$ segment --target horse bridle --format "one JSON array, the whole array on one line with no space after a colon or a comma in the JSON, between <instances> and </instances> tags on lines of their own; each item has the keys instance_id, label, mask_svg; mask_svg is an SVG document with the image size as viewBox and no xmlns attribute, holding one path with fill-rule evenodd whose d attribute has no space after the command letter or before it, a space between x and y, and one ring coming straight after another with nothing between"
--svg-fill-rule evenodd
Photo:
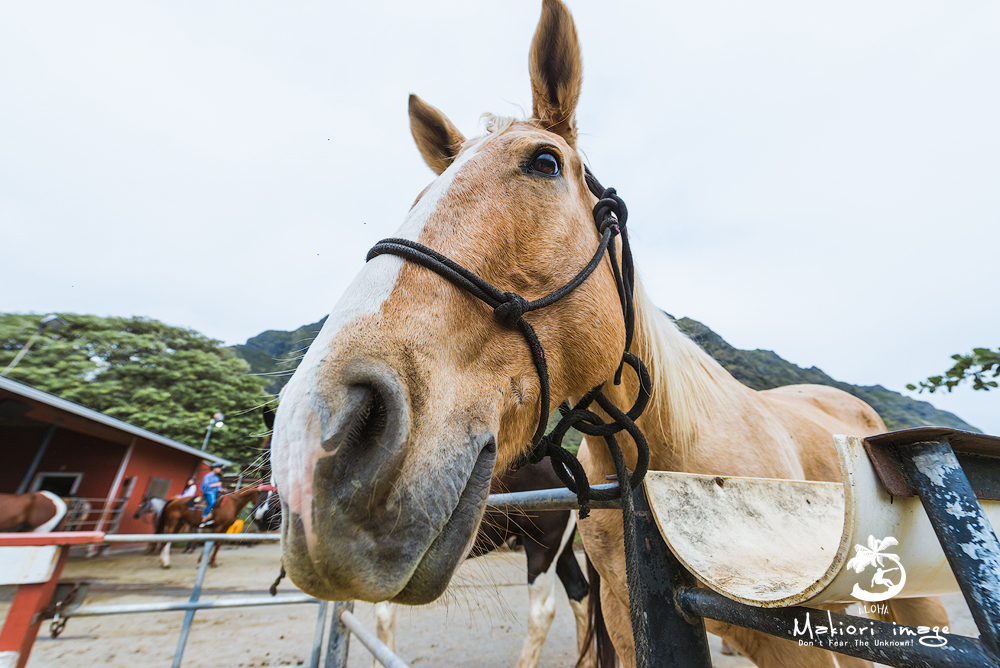
<instances>
[{"instance_id":1,"label":"horse bridle","mask_svg":"<svg viewBox=\"0 0 1000 668\"><path fill-rule=\"evenodd\" d=\"M634 329L634 268L626 227L628 212L624 202L613 188L604 188L586 167L585 176L588 189L599 199L593 209L593 218L601 239L598 248L586 266L566 284L540 299L529 301L514 292L503 292L474 273L434 250L417 242L400 238L387 238L376 244L368 253L366 262L382 254L396 255L427 268L483 301L492 308L496 319L505 326L518 329L526 341L540 381L540 419L524 462L537 463L549 455L560 480L578 496L581 520L589 514L591 500L608 500L628 496L641 482L648 467L649 453L646 439L635 423L647 405L650 395L650 377L643 362L630 352ZM548 372L543 346L523 314L552 305L581 285L601 263L606 251L609 256L621 304L626 333L624 349L614 382L619 385L624 364L631 366L639 378L639 391L634 405L626 412L621 411L602 392L603 384L591 389L572 409L566 401L559 407L562 417L550 434L544 434L549 418L550 393ZM619 484L615 489L596 489L591 487L582 466L573 454L562 447L561 441L571 426L585 434L605 438L615 463ZM614 434L626 430L636 443L638 459L635 470L629 474ZM612 418L607 424L588 408L595 401ZM622 240L622 262L619 268L614 239L620 235Z\"/></svg>"},{"instance_id":2,"label":"horse bridle","mask_svg":"<svg viewBox=\"0 0 1000 668\"><path fill-rule=\"evenodd\" d=\"M586 167L585 176L588 188L598 199L592 214L602 240L590 262L568 283L546 296L530 302L515 293L501 291L477 275L434 250L416 242L399 238L388 238L376 244L368 253L366 261L383 254L391 254L424 266L493 307L495 318L507 327L519 329L528 345L541 385L540 419L526 457L526 462L537 463L549 455L553 468L564 485L577 495L580 520L590 515L590 501L620 499L623 517L623 532L627 582L630 592L639 592L638 550L632 492L642 481L649 465L649 444L635 423L649 402L651 386L649 373L642 361L630 352L634 329L634 270L626 226L628 213L625 204L613 188L604 188ZM550 434L544 434L549 415L549 381L543 346L523 314L551 305L571 292L585 281L599 265L606 251L609 255L621 303L626 332L623 354L613 382L619 386L624 364L633 368L639 379L638 395L631 409L624 413L603 394L603 384L594 387L571 408L566 401L559 407L562 417ZM604 438L615 465L618 485L610 489L591 488L583 467L572 453L562 447L561 441L571 426L585 434ZM630 595L629 602L637 664L641 668L648 664L648 641L645 611L639 595ZM637 447L637 468L630 474L614 435L624 430L632 437ZM606 423L588 407L595 401L610 416L611 422ZM618 265L613 237L622 237L622 267Z\"/></svg>"}]
</instances>

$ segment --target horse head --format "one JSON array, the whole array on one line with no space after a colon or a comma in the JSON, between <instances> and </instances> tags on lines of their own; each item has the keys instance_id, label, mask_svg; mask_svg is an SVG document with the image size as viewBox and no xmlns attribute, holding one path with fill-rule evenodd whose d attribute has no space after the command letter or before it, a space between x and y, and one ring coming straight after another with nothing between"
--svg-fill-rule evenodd
<instances>
[{"instance_id":1,"label":"horse head","mask_svg":"<svg viewBox=\"0 0 1000 668\"><path fill-rule=\"evenodd\" d=\"M150 504L151 497L147 496L144 496L137 507L132 519L139 519L145 514L152 511L149 506Z\"/></svg>"},{"instance_id":2,"label":"horse head","mask_svg":"<svg viewBox=\"0 0 1000 668\"><path fill-rule=\"evenodd\" d=\"M582 65L576 32L569 12L559 0L544 0L541 18L530 49L529 65L534 117L523 120L487 116L485 134L468 140L440 111L412 95L409 101L410 127L420 153L437 177L417 198L395 236L431 248L509 295L509 302L494 311L480 299L417 263L387 253L370 259L342 297L283 392L272 443L272 467L283 505L283 564L297 585L310 594L333 600L357 599L418 604L437 599L473 544L493 475L515 461L532 441L541 416L567 397L578 397L615 374L626 342L622 308L609 255L598 256L603 238L591 214L597 199L588 188L584 164L577 150L575 109L581 86ZM528 344L515 323L522 314L542 343L551 397L543 408L543 384ZM523 300L538 300L570 282L594 257L600 262L585 281L553 304L524 314Z\"/></svg>"}]
</instances>

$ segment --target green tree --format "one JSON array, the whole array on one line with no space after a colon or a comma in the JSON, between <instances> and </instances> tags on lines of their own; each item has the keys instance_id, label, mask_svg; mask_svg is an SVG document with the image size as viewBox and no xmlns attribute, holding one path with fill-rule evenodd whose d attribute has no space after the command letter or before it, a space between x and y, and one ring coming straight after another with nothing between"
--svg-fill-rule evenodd
<instances>
[{"instance_id":1,"label":"green tree","mask_svg":"<svg viewBox=\"0 0 1000 668\"><path fill-rule=\"evenodd\" d=\"M214 430L207 451L245 465L255 459L264 429L258 407L271 397L262 391L268 381L249 374L249 365L217 341L192 330L170 326L156 320L140 317L126 318L68 314L59 314L69 325L59 330L45 332L7 377L193 447L200 447L213 412L225 413L224 428ZM36 329L40 316L28 314L0 314L0 370L7 366Z\"/></svg>"},{"instance_id":2,"label":"green tree","mask_svg":"<svg viewBox=\"0 0 1000 668\"><path fill-rule=\"evenodd\" d=\"M956 354L951 356L955 362L954 366L942 375L932 376L916 385L910 384L906 386L910 391L919 389L921 393L926 390L933 394L937 389L946 388L950 393L954 387L967 380L972 380L974 390L981 390L986 391L999 386L997 381L987 379L1000 377L1000 349L994 351L987 348L974 348L971 354L967 355Z\"/></svg>"}]
</instances>

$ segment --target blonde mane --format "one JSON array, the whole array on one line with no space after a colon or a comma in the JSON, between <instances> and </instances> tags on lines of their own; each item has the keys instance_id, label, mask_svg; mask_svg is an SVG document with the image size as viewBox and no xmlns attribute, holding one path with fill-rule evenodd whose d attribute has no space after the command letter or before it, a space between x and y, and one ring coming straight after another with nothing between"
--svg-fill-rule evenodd
<instances>
[{"instance_id":1,"label":"blonde mane","mask_svg":"<svg viewBox=\"0 0 1000 668\"><path fill-rule=\"evenodd\" d=\"M641 358L649 369L652 383L650 404L642 421L653 421L668 442L675 468L684 466L699 436L699 423L710 418L712 410L731 403L731 389L726 387L735 381L723 367L682 332L672 320L652 302L637 277L634 292L636 319L632 351ZM644 429L648 434L655 430Z\"/></svg>"}]
</instances>

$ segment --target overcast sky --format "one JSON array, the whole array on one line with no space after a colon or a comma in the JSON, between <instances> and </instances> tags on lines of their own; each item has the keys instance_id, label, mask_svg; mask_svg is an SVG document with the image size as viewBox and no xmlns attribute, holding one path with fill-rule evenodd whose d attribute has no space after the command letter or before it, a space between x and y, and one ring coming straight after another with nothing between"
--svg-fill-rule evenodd
<instances>
[{"instance_id":1,"label":"overcast sky","mask_svg":"<svg viewBox=\"0 0 1000 668\"><path fill-rule=\"evenodd\" d=\"M146 315L236 344L266 329L292 329L325 316L361 265L368 247L397 229L414 197L432 178L410 138L405 104L411 91L445 111L465 134L475 134L482 111L519 115L531 108L526 56L541 5L537 0L498 2L127 2L8 3L0 17L0 311ZM817 366L841 381L896 389L948 368L950 354L1000 344L997 266L1000 227L1000 3L874 2L791 2L571 2L584 52L585 82L578 113L582 150L602 182L617 187L628 203L637 267L656 302L673 315L700 319L738 348L766 348L803 367ZM962 391L932 401L990 433L1000 434L1000 394Z\"/></svg>"}]
</instances>

